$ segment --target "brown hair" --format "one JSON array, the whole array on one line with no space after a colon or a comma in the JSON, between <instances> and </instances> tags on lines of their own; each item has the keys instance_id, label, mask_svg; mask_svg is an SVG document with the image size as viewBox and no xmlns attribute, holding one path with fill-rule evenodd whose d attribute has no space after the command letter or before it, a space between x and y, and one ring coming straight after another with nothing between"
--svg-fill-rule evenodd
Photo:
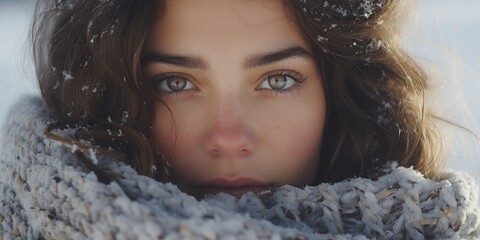
<instances>
[{"instance_id":1,"label":"brown hair","mask_svg":"<svg viewBox=\"0 0 480 240\"><path fill-rule=\"evenodd\" d=\"M355 1L343 0L329 1L305 0L303 1L285 1L293 11L298 24L317 55L319 69L324 73L325 91L327 95L328 114L318 177L320 181L335 181L354 176L377 177L380 169L390 162L396 162L401 166L413 166L419 171L430 177L435 177L440 169L442 140L435 123L436 117L425 108L425 92L427 88L427 77L420 65L405 52L400 43L398 35L401 29L402 17L409 10L408 1L389 0Z\"/></svg>"},{"instance_id":2,"label":"brown hair","mask_svg":"<svg viewBox=\"0 0 480 240\"><path fill-rule=\"evenodd\" d=\"M42 95L48 109L57 121L56 125L51 125L46 133L49 137L78 146L80 159L89 166L93 166L81 153L93 147L97 153L114 157L131 165L140 173L152 177L156 176L153 166L157 165L154 151L150 144L148 135L152 120L150 115L154 101L152 87L141 68L140 61L143 44L154 20L157 2L153 0L137 1L98 1L80 0L78 1L56 1L43 5L41 0L37 2L36 21L33 25L33 49L36 71ZM76 128L73 138L65 138L51 132L54 128ZM98 174L99 169L94 168Z\"/></svg>"},{"instance_id":3,"label":"brown hair","mask_svg":"<svg viewBox=\"0 0 480 240\"><path fill-rule=\"evenodd\" d=\"M377 177L381 167L390 162L397 162L402 166L412 166L428 176L433 177L437 175L439 161L440 137L435 127L434 117L425 107L425 92L427 88L427 77L420 67L400 46L397 36L399 30L394 24L407 1L380 0L364 1L339 0L334 2L318 0L284 0L285 4L314 51L318 66L322 73L327 96L328 112L318 174L318 182L335 181L355 176ZM157 178L163 177L155 169L161 162L149 139L153 109L156 100L153 86L147 78L140 61L144 42L156 16L161 13L161 1L150 0L98 1L77 0L43 5L37 2L37 13L33 28L34 58L40 88L47 107L57 121L47 129L47 136L66 143L75 143L80 147L77 154L84 163L99 175L104 174L83 155L93 148L98 153L123 161L132 166L141 174ZM54 133L53 129L75 128L75 135L67 138Z\"/></svg>"}]
</instances>

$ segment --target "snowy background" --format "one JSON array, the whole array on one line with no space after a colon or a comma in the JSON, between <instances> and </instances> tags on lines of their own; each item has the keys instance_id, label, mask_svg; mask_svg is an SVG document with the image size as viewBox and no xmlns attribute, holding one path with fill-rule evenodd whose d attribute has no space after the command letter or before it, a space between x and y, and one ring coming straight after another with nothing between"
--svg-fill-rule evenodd
<instances>
[{"instance_id":1,"label":"snowy background","mask_svg":"<svg viewBox=\"0 0 480 240\"><path fill-rule=\"evenodd\" d=\"M472 0L451 1L447 0L419 0L416 9L416 13L412 15L405 38L406 44L412 53L423 62L437 67L434 71L439 77L433 88L439 99L440 105L446 109L443 113L446 118L459 123L476 133L480 134L479 124L480 120L480 68L480 13L480 1ZM37 93L32 63L29 51L28 32L34 4L32 0L0 0L0 126L4 121L8 108L21 96L27 93L33 94ZM480 149L480 145L470 136L457 129L449 136L455 151L449 156L448 166L452 168L467 171L480 182Z\"/></svg>"}]
</instances>

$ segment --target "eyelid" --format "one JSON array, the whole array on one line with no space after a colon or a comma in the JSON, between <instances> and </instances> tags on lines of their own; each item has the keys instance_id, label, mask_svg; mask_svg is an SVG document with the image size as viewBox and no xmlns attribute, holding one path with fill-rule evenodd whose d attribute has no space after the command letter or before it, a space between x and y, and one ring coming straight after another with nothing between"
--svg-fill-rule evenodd
<instances>
[{"instance_id":1,"label":"eyelid","mask_svg":"<svg viewBox=\"0 0 480 240\"><path fill-rule=\"evenodd\" d=\"M267 78L272 77L278 75L286 75L290 76L295 80L299 82L301 82L305 80L306 78L298 72L291 70L275 70L265 74L260 78L264 80Z\"/></svg>"},{"instance_id":2,"label":"eyelid","mask_svg":"<svg viewBox=\"0 0 480 240\"><path fill-rule=\"evenodd\" d=\"M192 77L187 74L175 72L169 72L165 73L162 73L158 74L151 78L154 85L158 84L159 82L167 79L173 77L179 77L189 81L192 82Z\"/></svg>"}]
</instances>

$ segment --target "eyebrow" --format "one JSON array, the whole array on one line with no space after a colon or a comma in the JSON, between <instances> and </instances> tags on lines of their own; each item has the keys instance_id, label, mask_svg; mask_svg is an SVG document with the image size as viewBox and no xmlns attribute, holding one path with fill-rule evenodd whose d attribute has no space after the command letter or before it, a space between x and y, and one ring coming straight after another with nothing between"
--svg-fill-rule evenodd
<instances>
[{"instance_id":1,"label":"eyebrow","mask_svg":"<svg viewBox=\"0 0 480 240\"><path fill-rule=\"evenodd\" d=\"M174 55L162 53L149 53L141 58L141 60L142 64L146 64L154 62L157 62L169 64L183 67L192 68L202 69L203 70L208 69L208 65L205 61L200 58L192 56L186 56Z\"/></svg>"},{"instance_id":2,"label":"eyebrow","mask_svg":"<svg viewBox=\"0 0 480 240\"><path fill-rule=\"evenodd\" d=\"M313 55L302 47L296 46L284 49L272 52L265 53L252 56L246 58L242 65L242 67L244 70L267 65L282 61L288 59L293 58L300 57L304 58L308 60L313 60ZM205 70L209 68L209 65L202 59L198 57L192 56L186 56L176 55L161 53L155 52L157 53L150 53L143 56L141 60L142 64L148 64L154 62L164 63L184 67L191 68L195 68Z\"/></svg>"},{"instance_id":3,"label":"eyebrow","mask_svg":"<svg viewBox=\"0 0 480 240\"><path fill-rule=\"evenodd\" d=\"M306 50L302 47L298 46L293 46L295 47L291 47L284 49L264 54L257 55L247 58L242 65L243 69L248 69L262 66L271 64L285 60L291 58L300 57L304 58L308 60L312 60L313 58L312 54Z\"/></svg>"}]
</instances>

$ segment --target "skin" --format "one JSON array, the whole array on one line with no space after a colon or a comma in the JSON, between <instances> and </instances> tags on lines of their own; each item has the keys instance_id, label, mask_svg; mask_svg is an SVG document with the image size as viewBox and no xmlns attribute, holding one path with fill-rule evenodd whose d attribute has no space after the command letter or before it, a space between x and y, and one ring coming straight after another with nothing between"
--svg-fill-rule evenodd
<instances>
[{"instance_id":1,"label":"skin","mask_svg":"<svg viewBox=\"0 0 480 240\"><path fill-rule=\"evenodd\" d=\"M281 1L167 0L163 14L157 18L144 48L145 67L153 82L157 84L158 100L155 107L154 122L152 136L154 144L165 156L173 169L174 182L184 191L200 198L209 193L224 192L238 196L249 191L257 192L267 188L288 184L301 187L313 183L317 170L326 114L326 102L321 78L307 43ZM261 63L251 60L285 50L293 50L285 56ZM179 61L186 57L190 57L191 62ZM279 85L275 85L275 80L279 80Z\"/></svg>"}]
</instances>

